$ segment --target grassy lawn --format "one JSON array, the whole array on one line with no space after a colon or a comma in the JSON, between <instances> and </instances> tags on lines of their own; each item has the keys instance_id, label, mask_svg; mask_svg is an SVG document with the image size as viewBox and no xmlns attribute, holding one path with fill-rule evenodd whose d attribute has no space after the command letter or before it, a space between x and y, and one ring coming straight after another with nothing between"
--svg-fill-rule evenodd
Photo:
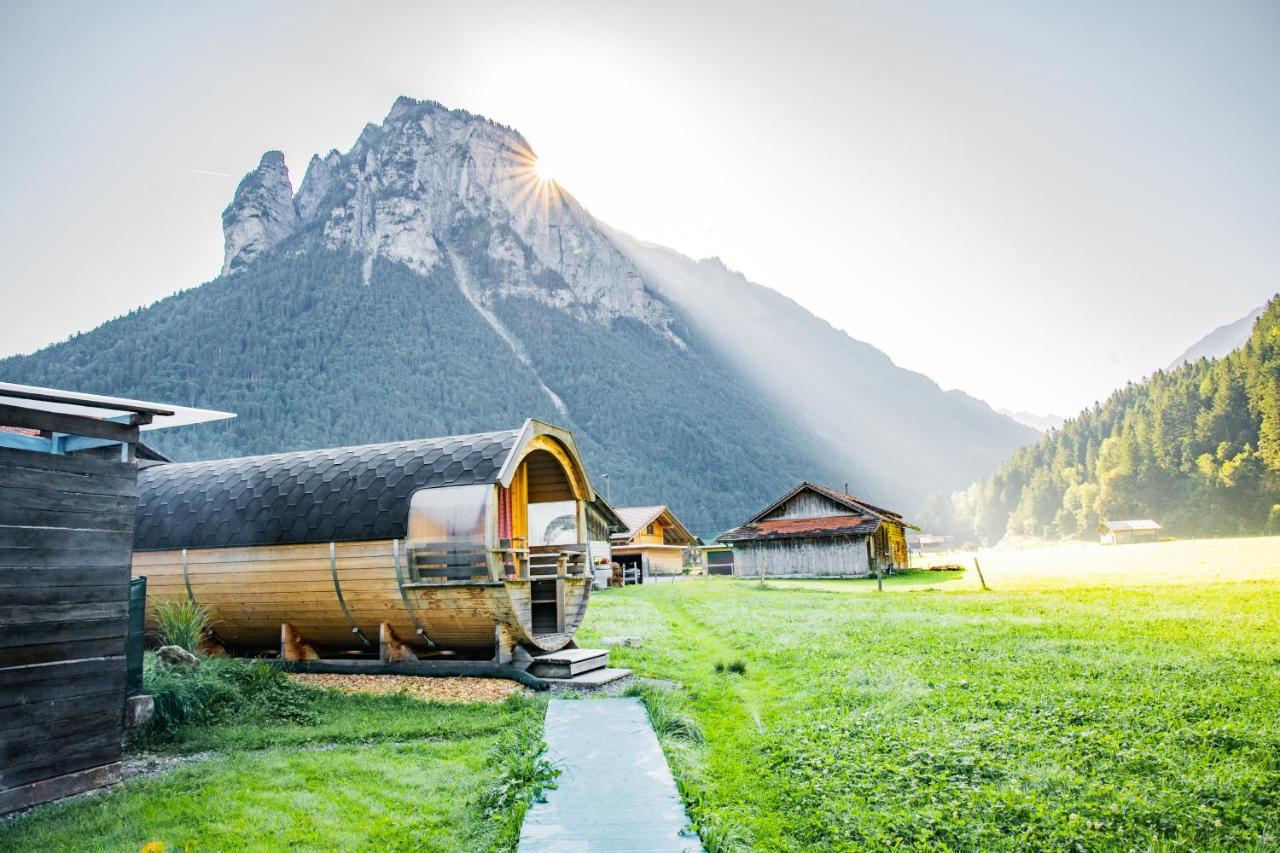
<instances>
[{"instance_id":1,"label":"grassy lawn","mask_svg":"<svg viewBox=\"0 0 1280 853\"><path fill-rule=\"evenodd\" d=\"M587 644L609 634L644 637L642 649L614 648L614 660L642 674L681 681L684 707L705 733L705 743L665 744L697 820L721 838L760 850L828 849L1089 850L1274 850L1280 844L1280 539L1251 539L1108 548L1080 546L979 554L991 592L981 592L972 573L917 573L895 578L877 595L874 581L778 582L766 586L720 578L609 591L594 598L582 638ZM745 663L745 674L716 671L715 663Z\"/></svg>"},{"instance_id":2,"label":"grassy lawn","mask_svg":"<svg viewBox=\"0 0 1280 853\"><path fill-rule=\"evenodd\" d=\"M423 702L403 696L345 696L332 691L310 691L306 711L316 722L234 723L183 726L170 739L146 743L147 751L174 754L213 751L215 755L180 766L155 777L127 782L122 790L46 806L0 826L0 849L137 851L146 843L161 841L170 851L299 850L389 850L442 851L508 849L517 837L524 806L493 799L495 788L509 779L506 761L540 737L543 702L515 697L500 704L447 704ZM486 806L500 814L499 820L486 817Z\"/></svg>"}]
</instances>

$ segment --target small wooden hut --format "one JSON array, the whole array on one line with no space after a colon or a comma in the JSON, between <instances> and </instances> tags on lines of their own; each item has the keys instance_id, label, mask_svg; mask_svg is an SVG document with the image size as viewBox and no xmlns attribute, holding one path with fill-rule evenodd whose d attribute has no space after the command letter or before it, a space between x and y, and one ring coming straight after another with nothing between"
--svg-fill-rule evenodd
<instances>
[{"instance_id":1,"label":"small wooden hut","mask_svg":"<svg viewBox=\"0 0 1280 853\"><path fill-rule=\"evenodd\" d=\"M1149 519L1135 519L1131 520L1105 520L1101 522L1098 528L1101 543L1110 545L1157 541L1162 526L1153 520Z\"/></svg>"},{"instance_id":2,"label":"small wooden hut","mask_svg":"<svg viewBox=\"0 0 1280 853\"><path fill-rule=\"evenodd\" d=\"M615 510L627 528L612 537L612 559L622 567L627 582L641 582L649 576L672 576L682 574L686 549L697 546L698 540L665 505L641 507L623 507Z\"/></svg>"},{"instance_id":3,"label":"small wooden hut","mask_svg":"<svg viewBox=\"0 0 1280 853\"><path fill-rule=\"evenodd\" d=\"M733 547L733 574L740 577L864 577L876 573L889 573L907 566L906 528L918 530L899 514L873 505L845 493L814 483L802 482L740 527L722 534L719 540Z\"/></svg>"},{"instance_id":4,"label":"small wooden hut","mask_svg":"<svg viewBox=\"0 0 1280 853\"><path fill-rule=\"evenodd\" d=\"M532 653L557 651L569 644L586 611L591 582L586 506L595 496L569 431L531 419L518 430L154 467L141 473L134 570L149 576L150 600L192 599L217 613L213 639L235 651L279 650L284 659L315 659L323 653L375 652L389 662L445 651L509 662L518 646Z\"/></svg>"},{"instance_id":5,"label":"small wooden hut","mask_svg":"<svg viewBox=\"0 0 1280 853\"><path fill-rule=\"evenodd\" d=\"M117 782L127 691L131 545L134 524L137 463L143 430L231 417L222 413L0 382L0 814ZM134 671L140 673L139 647Z\"/></svg>"},{"instance_id":6,"label":"small wooden hut","mask_svg":"<svg viewBox=\"0 0 1280 853\"><path fill-rule=\"evenodd\" d=\"M733 548L727 544L718 541L713 543L699 546L700 557L703 573L707 575L733 575Z\"/></svg>"}]
</instances>

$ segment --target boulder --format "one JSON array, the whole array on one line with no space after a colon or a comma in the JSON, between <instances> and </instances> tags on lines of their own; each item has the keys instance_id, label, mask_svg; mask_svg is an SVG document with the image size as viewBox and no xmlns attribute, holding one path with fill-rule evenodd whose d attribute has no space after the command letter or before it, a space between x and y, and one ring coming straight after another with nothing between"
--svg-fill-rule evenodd
<instances>
[{"instance_id":1,"label":"boulder","mask_svg":"<svg viewBox=\"0 0 1280 853\"><path fill-rule=\"evenodd\" d=\"M167 645L160 648L156 653L158 667L165 668L178 666L199 667L200 663L199 658L188 650L176 645Z\"/></svg>"}]
</instances>

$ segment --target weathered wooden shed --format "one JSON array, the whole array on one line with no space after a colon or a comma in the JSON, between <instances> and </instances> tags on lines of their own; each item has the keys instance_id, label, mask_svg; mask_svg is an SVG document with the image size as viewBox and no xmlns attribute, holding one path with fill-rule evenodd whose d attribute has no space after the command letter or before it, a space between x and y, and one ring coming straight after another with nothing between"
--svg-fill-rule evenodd
<instances>
[{"instance_id":1,"label":"weathered wooden shed","mask_svg":"<svg viewBox=\"0 0 1280 853\"><path fill-rule=\"evenodd\" d=\"M0 382L0 814L117 782L126 696L126 643L129 632L130 557L135 511L137 459L141 430L211 420L227 414Z\"/></svg>"},{"instance_id":2,"label":"weathered wooden shed","mask_svg":"<svg viewBox=\"0 0 1280 853\"><path fill-rule=\"evenodd\" d=\"M192 599L216 612L213 640L236 652L279 649L283 658L304 659L347 652L374 652L390 662L442 652L509 661L518 646L534 654L564 649L584 617L591 585L586 506L595 496L569 431L532 419L516 430L153 467L141 473L134 570L149 577L149 600ZM573 535L564 542L564 525Z\"/></svg>"},{"instance_id":3,"label":"weathered wooden shed","mask_svg":"<svg viewBox=\"0 0 1280 853\"><path fill-rule=\"evenodd\" d=\"M908 566L905 528L918 529L904 520L900 514L868 503L844 492L810 482L802 482L743 525L721 535L718 540L733 546L733 575L741 577L864 577L879 572L888 573Z\"/></svg>"},{"instance_id":4,"label":"weathered wooden shed","mask_svg":"<svg viewBox=\"0 0 1280 853\"><path fill-rule=\"evenodd\" d=\"M612 536L612 552L614 561L621 565L627 577L634 577L638 582L649 576L672 576L682 573L686 549L697 546L698 540L665 505L640 507L621 507L615 510L627 528Z\"/></svg>"},{"instance_id":5,"label":"weathered wooden shed","mask_svg":"<svg viewBox=\"0 0 1280 853\"><path fill-rule=\"evenodd\" d=\"M1148 519L1134 519L1130 520L1105 520L1100 523L1098 529L1101 543L1110 545L1157 541L1162 526L1154 520Z\"/></svg>"}]
</instances>

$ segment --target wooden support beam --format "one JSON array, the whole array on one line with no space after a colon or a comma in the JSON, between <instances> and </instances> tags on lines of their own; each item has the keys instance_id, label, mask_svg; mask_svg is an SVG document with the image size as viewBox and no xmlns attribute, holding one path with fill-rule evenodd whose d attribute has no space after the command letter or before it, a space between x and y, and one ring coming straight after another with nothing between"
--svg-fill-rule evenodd
<instances>
[{"instance_id":1,"label":"wooden support beam","mask_svg":"<svg viewBox=\"0 0 1280 853\"><path fill-rule=\"evenodd\" d=\"M199 651L206 656L225 657L229 656L229 652L223 643L215 636L210 632L206 632L206 634L199 644Z\"/></svg>"},{"instance_id":2,"label":"wooden support beam","mask_svg":"<svg viewBox=\"0 0 1280 853\"><path fill-rule=\"evenodd\" d=\"M301 638L289 623L281 623L281 644L280 659L286 661L313 660L319 660L320 656L312 647Z\"/></svg>"},{"instance_id":3,"label":"wooden support beam","mask_svg":"<svg viewBox=\"0 0 1280 853\"><path fill-rule=\"evenodd\" d=\"M390 625L381 622L379 634L379 655L381 663L396 663L406 661L418 661L417 655L397 637Z\"/></svg>"},{"instance_id":4,"label":"wooden support beam","mask_svg":"<svg viewBox=\"0 0 1280 853\"><path fill-rule=\"evenodd\" d=\"M501 665L510 665L513 661L516 644L515 639L507 626L498 623L495 627L495 654L492 662Z\"/></svg>"},{"instance_id":5,"label":"wooden support beam","mask_svg":"<svg viewBox=\"0 0 1280 853\"><path fill-rule=\"evenodd\" d=\"M0 403L0 424L29 428L52 432L123 442L136 442L139 438L138 426L114 421L54 412L48 412Z\"/></svg>"}]
</instances>

